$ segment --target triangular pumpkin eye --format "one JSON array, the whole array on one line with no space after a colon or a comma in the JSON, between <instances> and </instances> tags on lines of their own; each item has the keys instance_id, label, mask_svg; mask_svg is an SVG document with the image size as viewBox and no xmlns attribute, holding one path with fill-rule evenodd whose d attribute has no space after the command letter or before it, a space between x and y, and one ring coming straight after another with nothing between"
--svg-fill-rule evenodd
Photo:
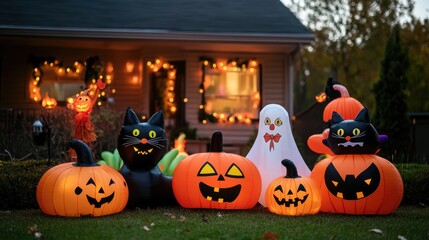
<instances>
[{"instance_id":1,"label":"triangular pumpkin eye","mask_svg":"<svg viewBox=\"0 0 429 240\"><path fill-rule=\"evenodd\" d=\"M305 188L301 183L298 188L298 191L296 192L302 191L306 192L306 189Z\"/></svg>"},{"instance_id":2,"label":"triangular pumpkin eye","mask_svg":"<svg viewBox=\"0 0 429 240\"><path fill-rule=\"evenodd\" d=\"M109 186L113 184L115 184L115 183L112 178L109 183Z\"/></svg>"},{"instance_id":3,"label":"triangular pumpkin eye","mask_svg":"<svg viewBox=\"0 0 429 240\"><path fill-rule=\"evenodd\" d=\"M207 162L204 164L203 165L199 171L199 172L197 176L208 176L217 175L217 173L213 166L208 162Z\"/></svg>"},{"instance_id":4,"label":"triangular pumpkin eye","mask_svg":"<svg viewBox=\"0 0 429 240\"><path fill-rule=\"evenodd\" d=\"M96 185L93 179L91 178L90 178L87 183L86 185L90 185L91 184Z\"/></svg>"},{"instance_id":5,"label":"triangular pumpkin eye","mask_svg":"<svg viewBox=\"0 0 429 240\"><path fill-rule=\"evenodd\" d=\"M229 168L227 171L226 176L234 178L244 178L244 176L242 172L237 165L233 163Z\"/></svg>"}]
</instances>

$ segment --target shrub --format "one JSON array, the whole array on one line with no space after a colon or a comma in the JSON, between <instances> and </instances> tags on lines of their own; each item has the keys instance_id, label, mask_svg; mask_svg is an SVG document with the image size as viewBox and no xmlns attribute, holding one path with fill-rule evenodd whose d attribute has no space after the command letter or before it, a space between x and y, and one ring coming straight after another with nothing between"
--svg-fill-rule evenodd
<instances>
[{"instance_id":1,"label":"shrub","mask_svg":"<svg viewBox=\"0 0 429 240\"><path fill-rule=\"evenodd\" d=\"M39 180L44 173L46 171L51 167L46 160L28 160L24 161L0 161L0 210L16 209L37 208L36 191L37 185Z\"/></svg>"},{"instance_id":2,"label":"shrub","mask_svg":"<svg viewBox=\"0 0 429 240\"><path fill-rule=\"evenodd\" d=\"M117 139L122 125L124 120L124 111L119 111L112 109L107 106L102 106L104 107L95 109L91 116L91 119L95 127L95 134L97 135L97 139L93 145L93 152L96 157L100 159L99 155L100 155L102 151L108 151L113 152L117 147Z\"/></svg>"},{"instance_id":3,"label":"shrub","mask_svg":"<svg viewBox=\"0 0 429 240\"><path fill-rule=\"evenodd\" d=\"M414 205L416 204L425 205L429 205L429 164L421 164L409 163L407 164L404 163L396 165L402 177L404 184L404 196L401 204L410 204Z\"/></svg>"},{"instance_id":4,"label":"shrub","mask_svg":"<svg viewBox=\"0 0 429 240\"><path fill-rule=\"evenodd\" d=\"M73 138L75 115L77 114L72 110L63 107L52 110L21 111L15 116L7 116L12 120L7 123L0 122L0 126L4 127L0 133L5 135L0 139L0 160L21 159L44 159L48 158L49 151L47 133L45 143L41 146L36 146L33 141L32 130L32 125L37 118L43 123L47 123L38 114L42 114L46 119L51 130L51 146L50 144L51 159L60 162L69 161L68 148L69 150L68 142ZM100 108L95 108L91 116L91 120L95 127L95 132L97 139L93 145L93 152L96 157L103 151L112 151L116 148L118 135L123 121L123 113L109 108L107 105Z\"/></svg>"}]
</instances>

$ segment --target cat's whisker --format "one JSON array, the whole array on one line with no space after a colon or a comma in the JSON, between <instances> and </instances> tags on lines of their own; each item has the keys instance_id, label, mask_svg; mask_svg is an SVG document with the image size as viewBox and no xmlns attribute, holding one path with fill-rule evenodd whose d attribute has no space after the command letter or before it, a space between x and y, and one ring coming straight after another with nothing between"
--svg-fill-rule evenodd
<instances>
[{"instance_id":1,"label":"cat's whisker","mask_svg":"<svg viewBox=\"0 0 429 240\"><path fill-rule=\"evenodd\" d=\"M137 144L131 143L123 143L122 146L127 147L132 146Z\"/></svg>"},{"instance_id":2,"label":"cat's whisker","mask_svg":"<svg viewBox=\"0 0 429 240\"><path fill-rule=\"evenodd\" d=\"M361 133L361 134L354 136L350 137L352 138L356 138L366 136L366 134L365 133Z\"/></svg>"},{"instance_id":3,"label":"cat's whisker","mask_svg":"<svg viewBox=\"0 0 429 240\"><path fill-rule=\"evenodd\" d=\"M165 147L161 144L150 144L153 146L161 149L161 148Z\"/></svg>"}]
</instances>

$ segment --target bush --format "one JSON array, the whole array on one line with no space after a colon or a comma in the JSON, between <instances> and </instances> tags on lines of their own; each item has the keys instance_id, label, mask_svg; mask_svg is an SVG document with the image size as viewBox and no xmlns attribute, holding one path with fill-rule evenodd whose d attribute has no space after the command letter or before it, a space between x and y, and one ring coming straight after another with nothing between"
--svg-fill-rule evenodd
<instances>
[{"instance_id":1,"label":"bush","mask_svg":"<svg viewBox=\"0 0 429 240\"><path fill-rule=\"evenodd\" d=\"M37 147L33 141L32 130L32 126L35 120L38 119L45 123L43 119L39 117L39 111L35 111L29 112L21 111L18 117L8 116L14 121L9 124L5 124L4 128L1 133L5 135L0 140L0 160L20 159L46 159L49 155L47 129L45 133L46 137L44 144ZM51 130L51 143L50 147L51 159L58 162L69 161L68 146L69 141L73 139L74 126L76 113L72 110L65 108L57 108L51 111L41 110L40 112L46 119ZM116 148L118 135L123 122L124 113L113 110L106 106L100 108L95 108L91 115L91 120L95 127L95 132L97 139L93 144L93 152L97 159L99 155L102 151L112 151Z\"/></svg>"},{"instance_id":2,"label":"bush","mask_svg":"<svg viewBox=\"0 0 429 240\"><path fill-rule=\"evenodd\" d=\"M94 142L92 150L97 159L102 159L99 157L102 151L108 151L113 152L117 147L117 139L121 129L124 119L125 112L123 111L120 112L116 110L112 109L107 106L102 106L104 107L95 109L91 116L91 120L95 127L94 131L97 136L97 140Z\"/></svg>"},{"instance_id":3,"label":"bush","mask_svg":"<svg viewBox=\"0 0 429 240\"><path fill-rule=\"evenodd\" d=\"M25 161L0 161L0 210L17 209L38 208L36 193L37 185L41 177L51 166L49 165L47 160L27 160Z\"/></svg>"},{"instance_id":4,"label":"bush","mask_svg":"<svg viewBox=\"0 0 429 240\"><path fill-rule=\"evenodd\" d=\"M417 204L422 205L429 205L429 164L421 164L409 163L407 164L403 163L396 165L402 177L404 184L404 196L401 204L408 204L413 205Z\"/></svg>"}]
</instances>

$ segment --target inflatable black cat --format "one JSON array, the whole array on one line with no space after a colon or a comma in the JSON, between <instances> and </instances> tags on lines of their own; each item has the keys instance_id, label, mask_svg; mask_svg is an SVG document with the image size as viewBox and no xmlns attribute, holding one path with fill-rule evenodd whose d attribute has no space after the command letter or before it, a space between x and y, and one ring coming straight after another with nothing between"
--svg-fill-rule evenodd
<instances>
[{"instance_id":1,"label":"inflatable black cat","mask_svg":"<svg viewBox=\"0 0 429 240\"><path fill-rule=\"evenodd\" d=\"M141 123L138 117L132 109L128 108L125 115L124 122L118 137L118 150L120 155L124 162L123 166L120 170L120 172L128 184L129 190L129 199L127 204L127 208L144 208L171 205L177 205L172 189L172 178L162 174L157 165L167 150L167 140L164 128L164 118L163 111L155 113L147 122Z\"/></svg>"},{"instance_id":2,"label":"inflatable black cat","mask_svg":"<svg viewBox=\"0 0 429 240\"><path fill-rule=\"evenodd\" d=\"M354 120L344 120L341 115L334 111L332 117L328 124L330 127L328 138L323 140L323 143L331 149L336 154L375 154L378 150L380 146L380 139L377 131L371 123L369 117L368 108L363 108L358 114Z\"/></svg>"}]
</instances>

